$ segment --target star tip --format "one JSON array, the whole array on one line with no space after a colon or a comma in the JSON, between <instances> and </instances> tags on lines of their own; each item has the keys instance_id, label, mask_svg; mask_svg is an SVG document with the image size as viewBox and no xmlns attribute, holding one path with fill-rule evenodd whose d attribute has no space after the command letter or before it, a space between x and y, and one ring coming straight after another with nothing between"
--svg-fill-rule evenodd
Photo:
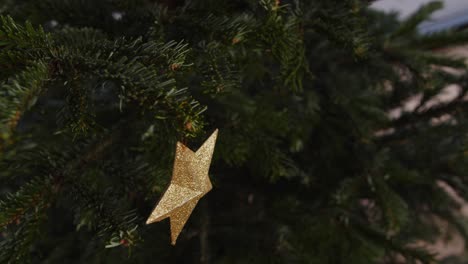
<instances>
[{"instance_id":1,"label":"star tip","mask_svg":"<svg viewBox=\"0 0 468 264\"><path fill-rule=\"evenodd\" d=\"M154 221L151 220L153 219L148 218L145 223L146 223L146 225L152 224Z\"/></svg>"},{"instance_id":2,"label":"star tip","mask_svg":"<svg viewBox=\"0 0 468 264\"><path fill-rule=\"evenodd\" d=\"M220 130L216 129L215 129L209 137L211 139L217 140L216 139L218 135L218 131Z\"/></svg>"}]
</instances>

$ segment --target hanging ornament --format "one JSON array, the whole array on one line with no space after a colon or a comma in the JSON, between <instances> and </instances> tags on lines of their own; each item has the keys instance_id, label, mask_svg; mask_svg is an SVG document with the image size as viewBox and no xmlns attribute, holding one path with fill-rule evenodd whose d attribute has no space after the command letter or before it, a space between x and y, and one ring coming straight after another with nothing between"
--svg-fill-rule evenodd
<instances>
[{"instance_id":1,"label":"hanging ornament","mask_svg":"<svg viewBox=\"0 0 468 264\"><path fill-rule=\"evenodd\" d=\"M178 236L183 228L195 206L201 198L212 189L212 186L208 174L209 169L217 137L218 131L217 128L213 133L195 153L179 141L177 143L172 178L169 186L147 220L146 224L157 222L169 217L171 229L171 242L174 246Z\"/></svg>"}]
</instances>

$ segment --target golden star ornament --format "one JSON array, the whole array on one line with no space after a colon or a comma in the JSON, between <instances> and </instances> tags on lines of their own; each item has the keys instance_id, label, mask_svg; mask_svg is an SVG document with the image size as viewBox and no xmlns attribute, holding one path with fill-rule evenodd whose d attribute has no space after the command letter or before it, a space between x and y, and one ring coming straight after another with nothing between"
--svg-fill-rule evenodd
<instances>
[{"instance_id":1,"label":"golden star ornament","mask_svg":"<svg viewBox=\"0 0 468 264\"><path fill-rule=\"evenodd\" d=\"M171 242L174 246L177 239L195 206L201 198L213 188L209 178L208 173L218 133L217 128L211 135L195 153L179 141L177 143L173 171L172 178L170 184L146 222L148 224L159 221L169 217L171 230Z\"/></svg>"}]
</instances>

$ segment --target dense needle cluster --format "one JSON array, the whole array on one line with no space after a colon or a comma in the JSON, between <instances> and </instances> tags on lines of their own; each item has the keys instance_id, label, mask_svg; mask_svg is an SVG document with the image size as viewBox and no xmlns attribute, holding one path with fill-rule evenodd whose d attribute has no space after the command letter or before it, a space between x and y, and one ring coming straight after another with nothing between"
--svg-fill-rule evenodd
<instances>
[{"instance_id":1,"label":"dense needle cluster","mask_svg":"<svg viewBox=\"0 0 468 264\"><path fill-rule=\"evenodd\" d=\"M451 233L468 239L466 220L459 212L459 198L468 198L468 126L467 75L465 61L436 53L438 49L468 42L468 33L464 31L446 31L421 36L416 28L442 5L438 2L430 3L404 21L369 10L366 0L50 0L2 0L0 4L0 239L0 263L311 263L315 264L410 263L430 263L439 257L424 246L442 237L441 232L448 226ZM145 221L170 180L176 142L180 141L194 149L216 128L220 130L210 173L213 189L197 206L174 247L169 244L168 221L146 226ZM449 84L456 85L458 94L449 101L433 104L438 94ZM415 98L416 106L395 117L389 117L388 112Z\"/></svg>"}]
</instances>

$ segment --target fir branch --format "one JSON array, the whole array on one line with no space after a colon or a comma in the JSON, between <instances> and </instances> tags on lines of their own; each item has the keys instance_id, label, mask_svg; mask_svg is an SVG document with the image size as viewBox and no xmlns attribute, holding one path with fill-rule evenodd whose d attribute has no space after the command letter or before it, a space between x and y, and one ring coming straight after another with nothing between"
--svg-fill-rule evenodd
<instances>
[{"instance_id":1,"label":"fir branch","mask_svg":"<svg viewBox=\"0 0 468 264\"><path fill-rule=\"evenodd\" d=\"M0 16L0 45L1 49L0 54L0 62L3 70L0 73L0 77L2 80L14 74L28 66L34 66L40 61L46 61L44 57L46 55L50 42L50 35L44 32L42 28L35 29L30 22L26 22L24 26L17 24L10 16Z\"/></svg>"},{"instance_id":2,"label":"fir branch","mask_svg":"<svg viewBox=\"0 0 468 264\"><path fill-rule=\"evenodd\" d=\"M379 137L379 141L386 141L390 139L395 137L398 133L403 132L407 129L412 127L416 127L420 123L427 123L430 119L438 117L442 115L449 114L453 114L459 112L464 112L468 110L468 103L462 100L456 100L451 102L432 107L427 110L420 112L412 112L401 117L392 122L390 127L397 129L397 133L393 134L387 136Z\"/></svg>"},{"instance_id":3,"label":"fir branch","mask_svg":"<svg viewBox=\"0 0 468 264\"><path fill-rule=\"evenodd\" d=\"M14 21L12 17L8 16L1 16L0 19L1 26L0 27L0 47L3 47L5 49L37 49L44 48L47 44L49 39L49 35L40 27L38 29L34 29L34 28L30 22L26 22L24 26L19 25Z\"/></svg>"},{"instance_id":4,"label":"fir branch","mask_svg":"<svg viewBox=\"0 0 468 264\"><path fill-rule=\"evenodd\" d=\"M16 193L7 195L6 198L0 201L0 229L12 224L19 223L24 220L22 218L31 210L40 211L44 210L44 208L49 202L52 191L52 182L50 177L42 177L44 178L37 177L22 186Z\"/></svg>"},{"instance_id":5,"label":"fir branch","mask_svg":"<svg viewBox=\"0 0 468 264\"><path fill-rule=\"evenodd\" d=\"M416 49L423 49L430 50L442 48L446 48L449 46L462 45L468 43L468 31L463 31L447 30L419 36L416 38L409 38L409 46L410 46Z\"/></svg>"},{"instance_id":6,"label":"fir branch","mask_svg":"<svg viewBox=\"0 0 468 264\"><path fill-rule=\"evenodd\" d=\"M61 182L49 176L34 178L20 188L20 190L13 194L8 194L4 200L0 201L0 228L4 228L10 226L8 230L13 230L12 226L15 225L18 227L14 233L6 232L6 239L0 242L0 262L5 263L29 263L31 260L30 253L30 249L36 242L41 233L40 230L41 224L45 221L47 209L50 205L60 187Z\"/></svg>"},{"instance_id":7,"label":"fir branch","mask_svg":"<svg viewBox=\"0 0 468 264\"><path fill-rule=\"evenodd\" d=\"M265 7L268 11L266 17L263 22L259 32L257 31L258 38L264 41L266 46L270 46L272 54L278 61L281 68L280 73L280 79L286 87L290 87L294 91L302 91L303 87L303 81L306 76L310 77L310 74L307 62L305 58L305 44L303 41L303 19L299 11L290 11L288 16L281 13L287 6L281 6L275 1L268 1L272 3Z\"/></svg>"},{"instance_id":8,"label":"fir branch","mask_svg":"<svg viewBox=\"0 0 468 264\"><path fill-rule=\"evenodd\" d=\"M44 213L40 212L30 216L28 220L24 220L20 225L16 232L6 239L0 242L0 262L9 264L20 263L31 263L31 247L37 240L40 236L40 225L45 221Z\"/></svg>"},{"instance_id":9,"label":"fir branch","mask_svg":"<svg viewBox=\"0 0 468 264\"><path fill-rule=\"evenodd\" d=\"M201 65L197 65L200 69L201 73L205 79L201 82L201 86L205 87L208 91L212 91L214 94L226 92L231 92L241 86L240 73L237 66L230 54L224 53L220 47L220 43L216 42L211 42L201 47L208 58L208 62Z\"/></svg>"},{"instance_id":10,"label":"fir branch","mask_svg":"<svg viewBox=\"0 0 468 264\"><path fill-rule=\"evenodd\" d=\"M136 210L123 210L121 201L110 192L101 193L91 189L88 185L81 183L75 178L71 184L71 188L68 196L73 201L74 207L73 209L77 218L77 229L86 226L97 233L97 237L103 237L108 244L107 248L121 245L126 246L134 246L140 239L138 232L137 233L138 224L144 221L137 215Z\"/></svg>"},{"instance_id":11,"label":"fir branch","mask_svg":"<svg viewBox=\"0 0 468 264\"><path fill-rule=\"evenodd\" d=\"M307 12L305 16L304 29L316 33L322 34L334 44L345 48L355 59L363 59L368 57L372 43L370 37L366 31L366 24L364 19L359 15L361 11L359 6L356 6L356 2L352 3L347 3L343 2L335 5L337 6L332 10L325 8L314 8ZM342 23L345 19L349 23ZM349 25L355 25L352 27Z\"/></svg>"},{"instance_id":12,"label":"fir branch","mask_svg":"<svg viewBox=\"0 0 468 264\"><path fill-rule=\"evenodd\" d=\"M349 217L357 231L370 240L377 244L381 245L388 250L385 254L391 255L395 253L399 254L404 257L406 261L420 261L420 263L428 264L433 263L435 255L429 253L423 248L412 247L405 245L403 241L399 241L398 239L389 239L385 233L363 222L357 217ZM394 259L391 260L394 261Z\"/></svg>"},{"instance_id":13,"label":"fir branch","mask_svg":"<svg viewBox=\"0 0 468 264\"><path fill-rule=\"evenodd\" d=\"M62 48L54 51L52 55L61 68L61 75L68 74L79 69L82 75L98 77L100 81L113 81L119 87L120 111L127 104L135 102L142 108L142 112L153 112L157 119L175 117L177 121L183 125L189 122L196 124L200 123L200 114L205 108L187 94L187 89L176 87L176 81L173 77L174 72L182 69L187 66L185 62L188 51L186 43L170 41L166 43L151 41L145 42L140 38L128 41L123 38L114 42L109 41L99 34L88 32L91 30L66 30L66 37L56 38L56 45L60 45L61 41L77 48L76 49ZM84 95L86 91L77 90L79 96ZM74 45L73 38L79 38L80 42ZM184 116L184 120L180 120L179 116ZM199 124L193 127L201 127ZM86 39L87 35L91 38Z\"/></svg>"},{"instance_id":14,"label":"fir branch","mask_svg":"<svg viewBox=\"0 0 468 264\"><path fill-rule=\"evenodd\" d=\"M49 78L48 66L42 62L38 62L32 66L30 66L21 73L9 80L4 82L0 87L0 133L2 136L0 139L0 150L3 145L7 144L10 139L12 131L15 129L22 115L35 104L37 98L43 91L44 84Z\"/></svg>"},{"instance_id":15,"label":"fir branch","mask_svg":"<svg viewBox=\"0 0 468 264\"><path fill-rule=\"evenodd\" d=\"M404 201L402 197L393 190L383 179L377 178L378 179L373 178L374 188L375 188L374 192L383 214L383 220L387 225L388 235L393 236L397 235L405 226L409 220L409 208L408 204Z\"/></svg>"}]
</instances>

